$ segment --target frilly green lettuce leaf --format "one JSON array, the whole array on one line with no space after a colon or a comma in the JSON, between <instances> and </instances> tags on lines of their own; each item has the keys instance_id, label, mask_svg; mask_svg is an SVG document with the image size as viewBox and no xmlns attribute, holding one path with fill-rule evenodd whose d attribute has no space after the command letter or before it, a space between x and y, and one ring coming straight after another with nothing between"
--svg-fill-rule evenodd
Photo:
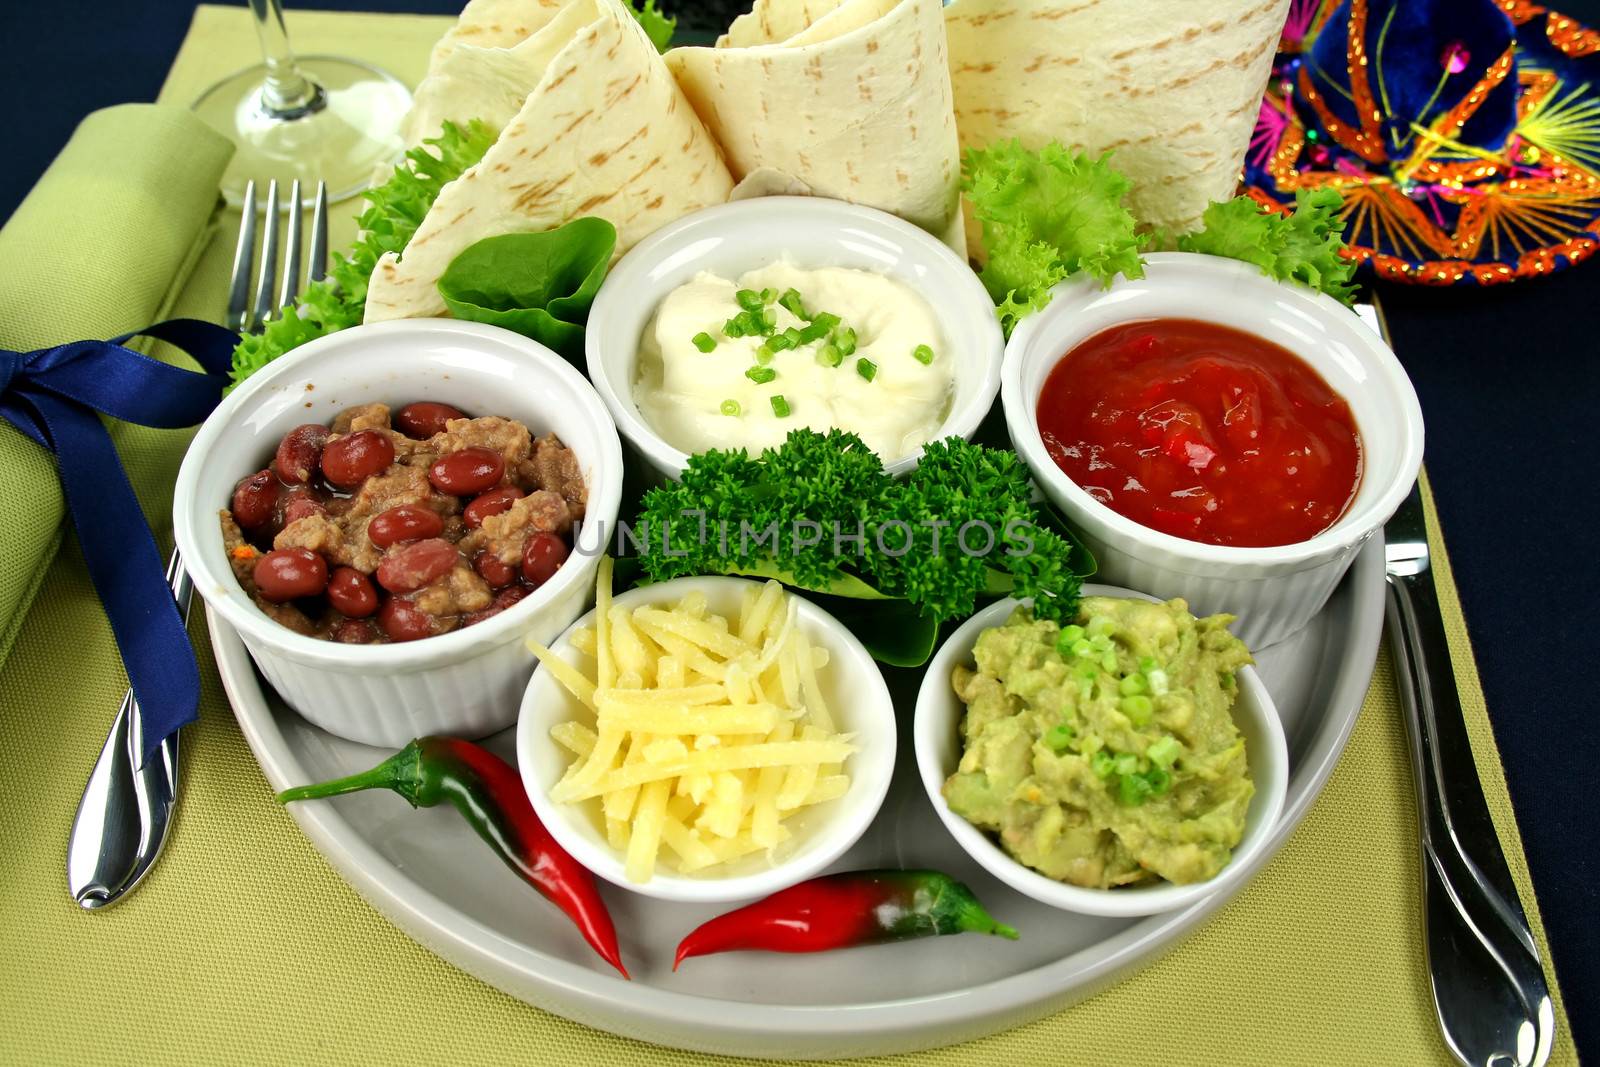
<instances>
[{"instance_id":1,"label":"frilly green lettuce leaf","mask_svg":"<svg viewBox=\"0 0 1600 1067\"><path fill-rule=\"evenodd\" d=\"M1014 140L966 151L963 162L963 188L982 227L987 260L980 276L995 302L1007 335L1021 317L1044 306L1050 288L1065 278L1083 271L1108 285L1115 276L1142 277L1143 269L1135 218L1121 203L1132 183L1109 164L1109 154L1096 159L1053 142L1033 153Z\"/></svg>"},{"instance_id":2,"label":"frilly green lettuce leaf","mask_svg":"<svg viewBox=\"0 0 1600 1067\"><path fill-rule=\"evenodd\" d=\"M362 194L368 202L359 219L360 236L348 255L335 254L333 266L324 280L310 284L302 293L298 308L288 308L258 333L245 336L233 353L232 379L235 386L274 359L315 338L361 323L369 279L383 253L403 250L444 186L479 161L495 140L498 132L476 119L463 128L447 121L439 136L408 152L388 180Z\"/></svg>"},{"instance_id":3,"label":"frilly green lettuce leaf","mask_svg":"<svg viewBox=\"0 0 1600 1067\"><path fill-rule=\"evenodd\" d=\"M1351 283L1357 264L1341 255L1343 222L1339 215L1343 200L1337 189L1297 190L1295 210L1289 215L1264 209L1248 196L1210 205L1203 216L1204 229L1179 238L1179 250L1232 258L1257 266L1263 273L1278 280L1298 282L1350 305L1357 288Z\"/></svg>"},{"instance_id":4,"label":"frilly green lettuce leaf","mask_svg":"<svg viewBox=\"0 0 1600 1067\"><path fill-rule=\"evenodd\" d=\"M678 21L676 17L668 17L656 7L656 0L645 0L641 8L636 0L625 0L626 6L639 22L659 53L667 51L675 32Z\"/></svg>"}]
</instances>

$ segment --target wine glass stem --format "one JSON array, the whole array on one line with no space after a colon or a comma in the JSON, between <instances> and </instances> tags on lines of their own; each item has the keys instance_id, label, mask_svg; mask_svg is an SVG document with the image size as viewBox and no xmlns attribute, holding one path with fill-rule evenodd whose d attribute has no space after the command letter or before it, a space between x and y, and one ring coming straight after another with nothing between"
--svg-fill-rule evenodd
<instances>
[{"instance_id":1,"label":"wine glass stem","mask_svg":"<svg viewBox=\"0 0 1600 1067\"><path fill-rule=\"evenodd\" d=\"M288 39L281 0L249 0L264 56L266 76L262 91L262 104L266 111L275 118L295 118L321 108L326 101L321 87L302 74L297 65Z\"/></svg>"}]
</instances>

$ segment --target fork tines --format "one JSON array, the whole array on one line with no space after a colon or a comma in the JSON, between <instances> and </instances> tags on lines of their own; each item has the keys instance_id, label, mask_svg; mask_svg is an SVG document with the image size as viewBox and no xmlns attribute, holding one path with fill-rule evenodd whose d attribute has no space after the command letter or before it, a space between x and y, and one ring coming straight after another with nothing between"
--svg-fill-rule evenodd
<instances>
[{"instance_id":1,"label":"fork tines","mask_svg":"<svg viewBox=\"0 0 1600 1067\"><path fill-rule=\"evenodd\" d=\"M275 178L268 183L264 208L265 234L256 279L253 301L250 296L250 278L256 258L257 190L255 181L248 182L244 195L240 227L230 282L227 325L241 334L256 331L298 297L301 288L303 211L302 183L297 178L291 184L287 199L287 232L282 260L284 273L275 303L272 294L279 267L280 212L279 185ZM327 192L325 183L318 182L315 194L309 253L306 257L305 273L312 282L324 278L327 264Z\"/></svg>"}]
</instances>

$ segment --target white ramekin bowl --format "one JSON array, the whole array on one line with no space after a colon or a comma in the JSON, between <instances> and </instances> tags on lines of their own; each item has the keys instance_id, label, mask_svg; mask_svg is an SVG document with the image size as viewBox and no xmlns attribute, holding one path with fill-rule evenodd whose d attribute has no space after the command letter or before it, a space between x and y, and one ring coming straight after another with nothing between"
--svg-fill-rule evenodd
<instances>
[{"instance_id":1,"label":"white ramekin bowl","mask_svg":"<svg viewBox=\"0 0 1600 1067\"><path fill-rule=\"evenodd\" d=\"M1184 597L1197 614L1228 612L1239 617L1234 629L1253 648L1265 647L1298 631L1321 609L1360 550L1394 513L1416 479L1423 454L1423 418L1413 386L1391 349L1357 316L1332 298L1298 285L1277 283L1242 262L1189 253L1162 253L1146 256L1146 276L1136 281L1119 277L1107 290L1091 279L1058 285L1047 308L1023 320L1009 341L1000 382L1010 440L1048 496L1084 535L1106 580L1167 598ZM1276 343L1303 359L1348 401L1362 439L1363 471L1358 493L1344 515L1327 530L1306 541L1284 546L1252 548L1208 545L1157 532L1111 510L1071 481L1048 455L1037 426L1037 404L1044 381L1059 359L1078 343L1116 324L1162 318L1198 319L1230 326Z\"/></svg>"},{"instance_id":2,"label":"white ramekin bowl","mask_svg":"<svg viewBox=\"0 0 1600 1067\"><path fill-rule=\"evenodd\" d=\"M315 725L342 737L370 745L396 747L417 736L438 732L477 738L510 726L534 663L522 640L554 637L585 609L600 555L617 519L623 474L620 443L609 417L586 380L562 358L536 342L496 327L452 320L404 320L352 328L311 342L273 362L232 392L203 424L184 458L174 493L175 537L198 593L237 631L262 673L287 703ZM397 406L415 400L446 401L473 415L497 415L520 420L536 435L553 431L578 457L589 493L586 515L574 553L551 580L520 603L483 623L439 636L402 644L348 645L306 637L281 626L261 612L236 581L227 561L218 520L238 480L266 466L284 432L301 423L328 422L345 407L375 401Z\"/></svg>"},{"instance_id":3,"label":"white ramekin bowl","mask_svg":"<svg viewBox=\"0 0 1600 1067\"><path fill-rule=\"evenodd\" d=\"M535 671L523 698L516 739L518 765L536 813L561 845L593 873L624 888L659 899L698 902L724 902L761 897L812 877L840 857L868 828L883 803L895 766L897 727L892 699L876 663L857 639L835 617L797 596L797 621L812 644L827 650L830 659L818 678L839 732L851 734L857 749L843 765L851 780L844 797L792 813L782 824L793 833L775 866L760 852L699 875L679 875L658 862L653 878L641 884L626 879L624 857L607 843L596 803L562 804L550 800L549 791L563 776L574 757L550 737L551 727L568 720L592 721L592 716L543 667ZM737 577L694 577L641 587L615 597L614 605L625 607L671 603L694 591L704 594L709 611L731 617L738 612L743 591L755 583ZM571 644L572 630L594 623L591 610L550 647L556 656L584 664Z\"/></svg>"},{"instance_id":4,"label":"white ramekin bowl","mask_svg":"<svg viewBox=\"0 0 1600 1067\"><path fill-rule=\"evenodd\" d=\"M661 475L676 479L686 464L688 456L662 439L641 412L634 394L640 339L663 299L703 270L729 277L785 260L806 268L845 267L879 272L906 285L926 300L943 328L944 348L956 359L951 411L934 437L971 436L992 406L997 391L1004 341L990 297L963 259L928 233L892 215L834 199L782 196L739 201L703 209L663 227L629 251L610 272L591 309L585 340L588 373L626 441ZM889 472L900 475L916 466L917 455L886 465Z\"/></svg>"},{"instance_id":5,"label":"white ramekin bowl","mask_svg":"<svg viewBox=\"0 0 1600 1067\"><path fill-rule=\"evenodd\" d=\"M1061 910L1101 916L1128 917L1150 915L1184 907L1212 893L1223 892L1253 871L1268 844L1285 802L1290 768L1285 736L1277 710L1253 667L1236 672L1240 692L1231 711L1244 739L1249 770L1256 789L1247 812L1244 835L1227 866L1209 881L1185 885L1166 883L1105 890L1075 886L1052 879L1011 858L993 838L950 810L942 791L946 779L956 771L962 754L960 727L966 708L953 689L952 674L958 664L972 664L972 651L982 630L1002 625L1022 602L1006 598L977 613L951 635L933 656L918 693L913 728L916 763L923 786L940 819L966 852L990 873L1019 892ZM1084 595L1156 599L1134 591L1101 585L1085 585Z\"/></svg>"}]
</instances>

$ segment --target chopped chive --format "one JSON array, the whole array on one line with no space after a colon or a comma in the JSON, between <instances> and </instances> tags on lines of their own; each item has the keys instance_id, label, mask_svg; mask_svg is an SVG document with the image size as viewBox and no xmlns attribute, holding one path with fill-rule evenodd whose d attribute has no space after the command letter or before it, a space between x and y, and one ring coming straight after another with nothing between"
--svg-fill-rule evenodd
<instances>
[{"instance_id":1,"label":"chopped chive","mask_svg":"<svg viewBox=\"0 0 1600 1067\"><path fill-rule=\"evenodd\" d=\"M770 307L765 307L759 312L760 326L759 332L765 335L771 335L775 329L777 320L776 313L774 309Z\"/></svg>"},{"instance_id":2,"label":"chopped chive","mask_svg":"<svg viewBox=\"0 0 1600 1067\"><path fill-rule=\"evenodd\" d=\"M830 332L830 328L814 321L796 332L801 344L817 342L825 339Z\"/></svg>"},{"instance_id":3,"label":"chopped chive","mask_svg":"<svg viewBox=\"0 0 1600 1067\"><path fill-rule=\"evenodd\" d=\"M749 289L741 289L736 292L736 301L741 308L747 311L759 312L763 307L762 293Z\"/></svg>"},{"instance_id":4,"label":"chopped chive","mask_svg":"<svg viewBox=\"0 0 1600 1067\"><path fill-rule=\"evenodd\" d=\"M1106 778L1113 772L1115 765L1115 760L1106 750L1102 749L1095 752L1090 759L1090 768L1097 777Z\"/></svg>"},{"instance_id":5,"label":"chopped chive","mask_svg":"<svg viewBox=\"0 0 1600 1067\"><path fill-rule=\"evenodd\" d=\"M760 300L763 305L769 305L775 302L778 296L777 290L770 288L763 288L760 293Z\"/></svg>"},{"instance_id":6,"label":"chopped chive","mask_svg":"<svg viewBox=\"0 0 1600 1067\"><path fill-rule=\"evenodd\" d=\"M708 353L714 350L717 346L717 341L707 332L702 331L692 339L693 343L698 350L703 353Z\"/></svg>"},{"instance_id":7,"label":"chopped chive","mask_svg":"<svg viewBox=\"0 0 1600 1067\"><path fill-rule=\"evenodd\" d=\"M773 335L767 338L761 347L766 349L770 352L784 351L796 347L796 342L786 333Z\"/></svg>"},{"instance_id":8,"label":"chopped chive","mask_svg":"<svg viewBox=\"0 0 1600 1067\"><path fill-rule=\"evenodd\" d=\"M1174 737L1167 735L1159 738L1147 747L1146 756L1155 767L1162 769L1170 769L1181 751L1181 745Z\"/></svg>"},{"instance_id":9,"label":"chopped chive","mask_svg":"<svg viewBox=\"0 0 1600 1067\"><path fill-rule=\"evenodd\" d=\"M763 366L770 364L775 354L764 344L756 349L754 356L758 365Z\"/></svg>"},{"instance_id":10,"label":"chopped chive","mask_svg":"<svg viewBox=\"0 0 1600 1067\"><path fill-rule=\"evenodd\" d=\"M811 318L812 325L821 327L826 331L830 331L841 324L841 320L839 316L826 312L817 312Z\"/></svg>"},{"instance_id":11,"label":"chopped chive","mask_svg":"<svg viewBox=\"0 0 1600 1067\"><path fill-rule=\"evenodd\" d=\"M784 396L780 394L774 394L770 399L772 409L775 416L779 418L787 418L791 413L790 407Z\"/></svg>"},{"instance_id":12,"label":"chopped chive","mask_svg":"<svg viewBox=\"0 0 1600 1067\"><path fill-rule=\"evenodd\" d=\"M1142 776L1131 773L1122 773L1117 784L1119 802L1126 806L1136 806L1144 802L1151 791L1151 783Z\"/></svg>"},{"instance_id":13,"label":"chopped chive","mask_svg":"<svg viewBox=\"0 0 1600 1067\"><path fill-rule=\"evenodd\" d=\"M1154 706L1150 697L1142 695L1123 696L1118 702L1118 710L1128 717L1133 724L1141 727L1148 724L1153 713Z\"/></svg>"},{"instance_id":14,"label":"chopped chive","mask_svg":"<svg viewBox=\"0 0 1600 1067\"><path fill-rule=\"evenodd\" d=\"M1073 739L1075 731L1070 725L1063 723L1055 726L1045 734L1044 740L1047 746L1058 754L1066 750Z\"/></svg>"},{"instance_id":15,"label":"chopped chive","mask_svg":"<svg viewBox=\"0 0 1600 1067\"><path fill-rule=\"evenodd\" d=\"M748 379L758 384L767 384L776 379L777 375L775 371L768 367L762 366L752 366L746 370L745 375Z\"/></svg>"},{"instance_id":16,"label":"chopped chive","mask_svg":"<svg viewBox=\"0 0 1600 1067\"><path fill-rule=\"evenodd\" d=\"M791 347L798 347L806 342L801 330L794 327L789 327L780 335L791 343Z\"/></svg>"},{"instance_id":17,"label":"chopped chive","mask_svg":"<svg viewBox=\"0 0 1600 1067\"><path fill-rule=\"evenodd\" d=\"M912 354L913 358L924 365L930 365L933 361L935 357L935 353L931 347L925 344L919 344L913 350Z\"/></svg>"},{"instance_id":18,"label":"chopped chive","mask_svg":"<svg viewBox=\"0 0 1600 1067\"><path fill-rule=\"evenodd\" d=\"M817 362L822 365L836 368L841 365L844 357L836 345L830 344L821 345L816 354Z\"/></svg>"},{"instance_id":19,"label":"chopped chive","mask_svg":"<svg viewBox=\"0 0 1600 1067\"><path fill-rule=\"evenodd\" d=\"M801 294L796 290L791 288L786 290L778 300L778 304L786 309L797 318L808 321L811 317L806 313Z\"/></svg>"},{"instance_id":20,"label":"chopped chive","mask_svg":"<svg viewBox=\"0 0 1600 1067\"><path fill-rule=\"evenodd\" d=\"M1167 770L1157 767L1153 767L1143 777L1149 788L1149 792L1153 795L1162 795L1169 791L1171 786L1171 775Z\"/></svg>"},{"instance_id":21,"label":"chopped chive","mask_svg":"<svg viewBox=\"0 0 1600 1067\"><path fill-rule=\"evenodd\" d=\"M855 366L858 374L864 379L870 382L875 378L877 371L877 365L864 357L858 359Z\"/></svg>"},{"instance_id":22,"label":"chopped chive","mask_svg":"<svg viewBox=\"0 0 1600 1067\"><path fill-rule=\"evenodd\" d=\"M841 328L834 333L832 340L837 345L844 356L852 355L856 351L858 340L856 333L852 328L846 326Z\"/></svg>"},{"instance_id":23,"label":"chopped chive","mask_svg":"<svg viewBox=\"0 0 1600 1067\"><path fill-rule=\"evenodd\" d=\"M1135 674L1122 678L1119 684L1119 693L1123 696L1133 696L1145 693L1147 686L1143 676Z\"/></svg>"},{"instance_id":24,"label":"chopped chive","mask_svg":"<svg viewBox=\"0 0 1600 1067\"><path fill-rule=\"evenodd\" d=\"M742 409L740 404L737 400L731 399L727 399L722 402L720 406L721 413L726 416L736 416L740 415Z\"/></svg>"}]
</instances>

